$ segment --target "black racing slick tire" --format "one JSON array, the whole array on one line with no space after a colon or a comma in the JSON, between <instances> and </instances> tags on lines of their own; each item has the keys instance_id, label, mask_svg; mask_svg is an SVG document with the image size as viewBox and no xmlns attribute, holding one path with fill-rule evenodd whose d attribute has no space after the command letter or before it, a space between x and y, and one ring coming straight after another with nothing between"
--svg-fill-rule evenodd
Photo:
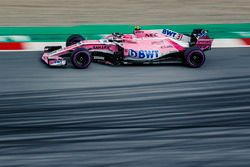
<instances>
[{"instance_id":1,"label":"black racing slick tire","mask_svg":"<svg viewBox=\"0 0 250 167\"><path fill-rule=\"evenodd\" d=\"M81 69L85 69L88 68L88 67L91 63L92 62L92 58L91 54L88 50L83 48L78 48L80 49L76 49L72 54L71 57L71 61L75 68Z\"/></svg>"},{"instance_id":2,"label":"black racing slick tire","mask_svg":"<svg viewBox=\"0 0 250 167\"><path fill-rule=\"evenodd\" d=\"M74 45L75 44L81 41L85 40L86 39L82 36L78 34L74 34L74 35L69 36L66 41L66 46Z\"/></svg>"},{"instance_id":3,"label":"black racing slick tire","mask_svg":"<svg viewBox=\"0 0 250 167\"><path fill-rule=\"evenodd\" d=\"M196 47L192 47L187 49L186 50L184 53L184 63L188 66L193 68L197 68L201 67L204 63L206 59L205 55L203 51Z\"/></svg>"}]
</instances>

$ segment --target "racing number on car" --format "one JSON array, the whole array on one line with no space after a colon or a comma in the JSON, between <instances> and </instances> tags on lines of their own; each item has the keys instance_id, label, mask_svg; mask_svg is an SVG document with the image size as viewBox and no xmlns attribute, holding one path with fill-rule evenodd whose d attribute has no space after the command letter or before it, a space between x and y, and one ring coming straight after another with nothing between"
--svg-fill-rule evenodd
<instances>
[{"instance_id":1,"label":"racing number on car","mask_svg":"<svg viewBox=\"0 0 250 167\"><path fill-rule=\"evenodd\" d=\"M177 40L181 40L183 36L183 34L177 34L176 38Z\"/></svg>"}]
</instances>

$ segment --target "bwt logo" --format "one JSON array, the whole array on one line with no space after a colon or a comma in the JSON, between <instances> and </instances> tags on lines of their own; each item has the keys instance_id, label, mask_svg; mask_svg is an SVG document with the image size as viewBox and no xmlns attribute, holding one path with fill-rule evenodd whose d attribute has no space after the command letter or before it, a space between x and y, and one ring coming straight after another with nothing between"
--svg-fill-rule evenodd
<instances>
[{"instance_id":1,"label":"bwt logo","mask_svg":"<svg viewBox=\"0 0 250 167\"><path fill-rule=\"evenodd\" d=\"M162 33L168 36L175 37L177 33L171 30L167 29L163 29Z\"/></svg>"},{"instance_id":2,"label":"bwt logo","mask_svg":"<svg viewBox=\"0 0 250 167\"><path fill-rule=\"evenodd\" d=\"M157 50L144 50L136 51L132 49L129 49L129 56L137 58L141 58L141 59L145 58L150 59L158 58L159 56L159 51Z\"/></svg>"},{"instance_id":3,"label":"bwt logo","mask_svg":"<svg viewBox=\"0 0 250 167\"><path fill-rule=\"evenodd\" d=\"M167 36L172 37L176 39L181 40L183 36L183 34L180 34L171 30L167 29L163 29L162 33L166 35Z\"/></svg>"}]
</instances>

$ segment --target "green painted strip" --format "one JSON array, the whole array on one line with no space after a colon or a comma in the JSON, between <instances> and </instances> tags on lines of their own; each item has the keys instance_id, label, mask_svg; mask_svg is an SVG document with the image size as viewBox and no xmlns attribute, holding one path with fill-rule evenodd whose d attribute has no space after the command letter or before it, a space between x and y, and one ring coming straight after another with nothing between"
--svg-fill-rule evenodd
<instances>
[{"instance_id":1,"label":"green painted strip","mask_svg":"<svg viewBox=\"0 0 250 167\"><path fill-rule=\"evenodd\" d=\"M79 26L52 27L0 27L0 36L14 36L12 35L19 36L29 36L32 42L52 42L65 41L68 36L72 34L80 34L84 35L88 39L99 39L101 34L109 34L113 32L129 33L133 33L134 25L81 25ZM250 23L244 23L242 24L203 24L181 25L148 25L142 26L142 29L159 29L168 28L178 32L183 33L190 34L194 28L203 28L209 30L209 33L212 38L250 38ZM3 39L5 38L0 38L0 40ZM7 39L12 39L11 37Z\"/></svg>"}]
</instances>

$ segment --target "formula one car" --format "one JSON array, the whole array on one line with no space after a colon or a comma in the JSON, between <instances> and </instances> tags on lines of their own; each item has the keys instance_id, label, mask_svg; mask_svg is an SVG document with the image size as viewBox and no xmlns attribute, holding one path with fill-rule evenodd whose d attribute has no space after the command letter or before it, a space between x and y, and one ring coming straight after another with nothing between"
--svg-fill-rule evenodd
<instances>
[{"instance_id":1,"label":"formula one car","mask_svg":"<svg viewBox=\"0 0 250 167\"><path fill-rule=\"evenodd\" d=\"M101 63L117 65L124 64L153 64L168 63L172 62L177 63L182 63L190 67L197 68L202 66L205 61L205 56L204 52L211 49L213 39L209 38L207 30L199 29L194 29L191 35L184 35L168 29L158 30L142 30L138 26L132 34L113 33L99 40L86 40L80 35L71 35L66 42L66 47L58 46L46 46L43 53L42 58L43 61L50 66L65 66L67 63L66 57L70 57L70 59L75 68L84 69L90 65L92 61Z\"/></svg>"}]
</instances>

